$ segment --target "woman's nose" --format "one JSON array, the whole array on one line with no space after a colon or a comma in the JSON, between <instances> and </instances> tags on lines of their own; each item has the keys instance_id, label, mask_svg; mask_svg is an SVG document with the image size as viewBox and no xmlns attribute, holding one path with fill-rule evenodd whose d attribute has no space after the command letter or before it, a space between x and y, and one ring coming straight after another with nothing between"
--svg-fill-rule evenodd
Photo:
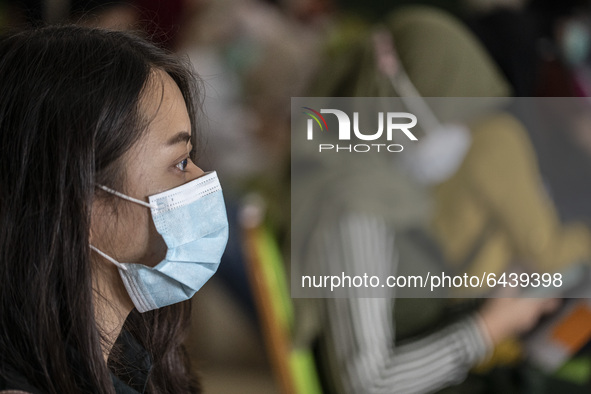
<instances>
[{"instance_id":1,"label":"woman's nose","mask_svg":"<svg viewBox=\"0 0 591 394\"><path fill-rule=\"evenodd\" d=\"M190 176L188 180L189 181L191 181L200 177L204 175L205 173L202 169L195 164L191 162L189 165L189 168Z\"/></svg>"}]
</instances>

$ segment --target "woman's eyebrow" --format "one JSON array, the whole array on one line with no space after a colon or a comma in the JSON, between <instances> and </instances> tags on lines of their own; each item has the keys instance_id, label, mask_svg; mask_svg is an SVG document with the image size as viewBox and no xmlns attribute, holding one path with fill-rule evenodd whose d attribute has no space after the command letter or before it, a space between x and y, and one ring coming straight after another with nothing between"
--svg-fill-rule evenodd
<instances>
[{"instance_id":1,"label":"woman's eyebrow","mask_svg":"<svg viewBox=\"0 0 591 394\"><path fill-rule=\"evenodd\" d=\"M168 140L167 145L174 145L179 143L183 143L185 144L189 142L191 138L191 134L185 131L181 131Z\"/></svg>"}]
</instances>

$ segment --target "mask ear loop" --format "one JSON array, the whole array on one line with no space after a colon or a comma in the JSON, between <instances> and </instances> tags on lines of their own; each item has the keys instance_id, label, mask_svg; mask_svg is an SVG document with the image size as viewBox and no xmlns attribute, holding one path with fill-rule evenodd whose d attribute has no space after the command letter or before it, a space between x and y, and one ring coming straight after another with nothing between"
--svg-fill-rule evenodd
<instances>
[{"instance_id":1,"label":"mask ear loop","mask_svg":"<svg viewBox=\"0 0 591 394\"><path fill-rule=\"evenodd\" d=\"M90 244L90 248L112 263L121 269L127 271L127 267L101 251L97 248Z\"/></svg>"},{"instance_id":2,"label":"mask ear loop","mask_svg":"<svg viewBox=\"0 0 591 394\"><path fill-rule=\"evenodd\" d=\"M151 209L153 208L155 209L158 207L155 205L153 205L144 201L131 197L124 194L113 189L107 187L103 185L96 185L100 188L108 192L126 200L136 203Z\"/></svg>"},{"instance_id":3,"label":"mask ear loop","mask_svg":"<svg viewBox=\"0 0 591 394\"><path fill-rule=\"evenodd\" d=\"M441 124L427 103L418 91L406 73L397 55L390 32L385 27L380 27L374 31L372 37L378 70L387 77L392 86L408 109L418 114L420 114L425 133L428 134L436 130L441 128Z\"/></svg>"}]
</instances>

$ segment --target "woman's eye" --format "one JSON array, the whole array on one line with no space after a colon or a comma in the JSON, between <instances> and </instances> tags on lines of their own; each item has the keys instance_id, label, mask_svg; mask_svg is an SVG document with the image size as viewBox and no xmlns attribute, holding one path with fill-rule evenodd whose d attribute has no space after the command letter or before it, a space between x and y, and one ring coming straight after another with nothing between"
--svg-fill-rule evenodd
<instances>
[{"instance_id":1,"label":"woman's eye","mask_svg":"<svg viewBox=\"0 0 591 394\"><path fill-rule=\"evenodd\" d=\"M185 171L188 164L188 157L177 164L176 165L175 167L179 169L179 170L184 172Z\"/></svg>"}]
</instances>

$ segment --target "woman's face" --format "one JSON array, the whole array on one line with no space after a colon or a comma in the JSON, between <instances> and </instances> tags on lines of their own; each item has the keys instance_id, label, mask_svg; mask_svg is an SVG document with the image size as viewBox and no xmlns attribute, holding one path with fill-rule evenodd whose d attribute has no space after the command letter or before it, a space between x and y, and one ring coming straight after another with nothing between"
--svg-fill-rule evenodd
<instances>
[{"instance_id":1,"label":"woman's face","mask_svg":"<svg viewBox=\"0 0 591 394\"><path fill-rule=\"evenodd\" d=\"M148 202L147 197L176 187L195 179L205 173L189 159L189 154L192 149L191 140L191 125L183 96L173 79L164 71L156 70L152 72L152 78L141 102L141 108L145 117L152 120L147 130L142 137L123 157L124 169L124 194ZM117 207L113 210L113 199L97 199L93 205L90 243L118 261L124 263L137 263L154 266L164 258L166 251L166 245L154 226L149 208L123 199L116 201Z\"/></svg>"}]
</instances>

